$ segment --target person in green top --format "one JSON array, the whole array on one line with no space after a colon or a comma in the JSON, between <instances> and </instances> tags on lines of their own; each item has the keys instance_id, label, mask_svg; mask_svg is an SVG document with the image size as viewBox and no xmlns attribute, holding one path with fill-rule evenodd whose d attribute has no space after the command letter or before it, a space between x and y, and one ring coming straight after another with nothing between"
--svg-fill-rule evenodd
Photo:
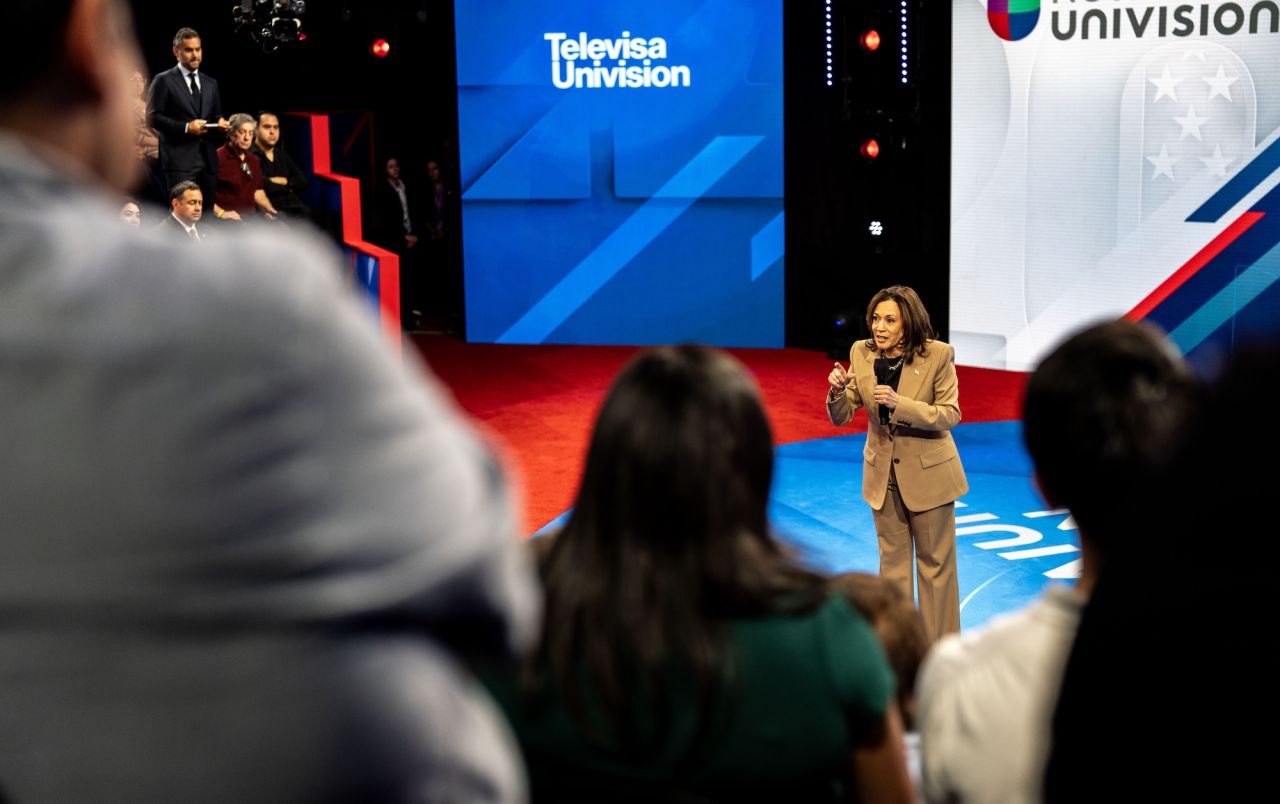
<instances>
[{"instance_id":1,"label":"person in green top","mask_svg":"<svg viewBox=\"0 0 1280 804\"><path fill-rule=\"evenodd\" d=\"M901 721L892 705L893 677L874 632L841 595L829 592L826 579L795 564L769 533L766 510L773 469L772 437L757 389L738 362L722 352L697 345L645 350L626 367L608 394L595 426L575 508L539 561L545 588L545 627L537 650L519 671L486 674L486 683L509 719L526 759L534 802L910 801L911 789L903 757Z\"/></svg>"}]
</instances>

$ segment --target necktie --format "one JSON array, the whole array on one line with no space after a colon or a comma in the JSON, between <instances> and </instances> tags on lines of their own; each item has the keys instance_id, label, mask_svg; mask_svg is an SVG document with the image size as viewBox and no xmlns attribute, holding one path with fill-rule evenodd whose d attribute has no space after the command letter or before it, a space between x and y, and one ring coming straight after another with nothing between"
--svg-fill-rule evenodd
<instances>
[{"instance_id":1,"label":"necktie","mask_svg":"<svg viewBox=\"0 0 1280 804\"><path fill-rule=\"evenodd\" d=\"M199 243L200 238L199 234L194 226L188 230L188 233L191 238Z\"/></svg>"},{"instance_id":2,"label":"necktie","mask_svg":"<svg viewBox=\"0 0 1280 804\"><path fill-rule=\"evenodd\" d=\"M188 75L190 84L191 92L196 104L197 110L199 110L201 101L201 91L194 72Z\"/></svg>"}]
</instances>

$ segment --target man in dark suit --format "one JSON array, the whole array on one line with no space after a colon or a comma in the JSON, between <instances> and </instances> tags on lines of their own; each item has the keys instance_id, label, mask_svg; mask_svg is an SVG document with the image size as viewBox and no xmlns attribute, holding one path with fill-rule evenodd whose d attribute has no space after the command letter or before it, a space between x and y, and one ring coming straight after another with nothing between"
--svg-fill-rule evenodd
<instances>
[{"instance_id":1,"label":"man in dark suit","mask_svg":"<svg viewBox=\"0 0 1280 804\"><path fill-rule=\"evenodd\" d=\"M216 188L215 181L217 164L216 150L230 124L223 116L217 81L200 70L203 56L201 38L192 28L182 28L174 35L172 51L178 62L174 67L155 76L150 87L147 106L149 122L159 135L159 163L167 186L172 187L185 180L197 181L205 198L212 198ZM215 136L210 129L220 129Z\"/></svg>"},{"instance_id":2,"label":"man in dark suit","mask_svg":"<svg viewBox=\"0 0 1280 804\"><path fill-rule=\"evenodd\" d=\"M182 237L197 243L205 238L206 233L197 227L203 213L203 194L198 184L189 179L173 186L171 193L171 214L155 227L171 236Z\"/></svg>"},{"instance_id":3,"label":"man in dark suit","mask_svg":"<svg viewBox=\"0 0 1280 804\"><path fill-rule=\"evenodd\" d=\"M406 183L401 179L401 165L396 157L386 159L384 177L375 183L373 195L374 205L374 242L400 255L400 275L402 326L407 331L419 330L424 311L423 288L423 248L418 246L422 219L419 195L410 193Z\"/></svg>"}]
</instances>

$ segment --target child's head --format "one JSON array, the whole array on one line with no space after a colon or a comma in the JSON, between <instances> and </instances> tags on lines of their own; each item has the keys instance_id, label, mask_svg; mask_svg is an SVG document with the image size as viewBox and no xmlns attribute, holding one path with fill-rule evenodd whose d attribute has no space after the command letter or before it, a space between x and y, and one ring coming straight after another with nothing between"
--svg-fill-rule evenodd
<instances>
[{"instance_id":1,"label":"child's head","mask_svg":"<svg viewBox=\"0 0 1280 804\"><path fill-rule=\"evenodd\" d=\"M880 641L896 677L897 689L896 697L905 728L913 730L915 706L914 692L918 671L930 645L921 616L912 602L891 582L879 576L866 573L846 573L832 578L832 589L846 596L872 626Z\"/></svg>"}]
</instances>

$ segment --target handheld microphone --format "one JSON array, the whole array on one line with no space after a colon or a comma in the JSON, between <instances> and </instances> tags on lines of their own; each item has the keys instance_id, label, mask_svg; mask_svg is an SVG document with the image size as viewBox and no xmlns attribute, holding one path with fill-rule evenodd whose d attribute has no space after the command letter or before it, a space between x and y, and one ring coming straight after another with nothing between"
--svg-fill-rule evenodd
<instances>
[{"instance_id":1,"label":"handheld microphone","mask_svg":"<svg viewBox=\"0 0 1280 804\"><path fill-rule=\"evenodd\" d=\"M874 374L879 385L887 385L889 380L890 370L890 361L885 358L876 358L873 362ZM890 422L890 412L888 408L882 405L878 405L879 417L879 423L883 426L888 426Z\"/></svg>"}]
</instances>

